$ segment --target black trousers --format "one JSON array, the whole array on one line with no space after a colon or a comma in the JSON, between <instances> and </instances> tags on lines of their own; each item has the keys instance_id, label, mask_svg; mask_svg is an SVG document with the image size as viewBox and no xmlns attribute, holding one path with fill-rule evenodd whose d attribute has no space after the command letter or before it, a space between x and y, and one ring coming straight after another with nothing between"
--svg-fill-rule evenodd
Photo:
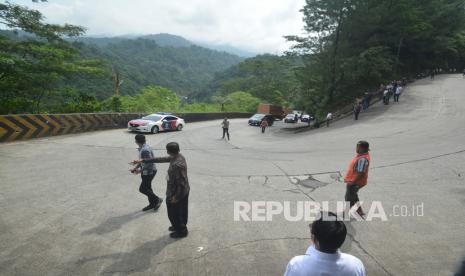
<instances>
[{"instance_id":1,"label":"black trousers","mask_svg":"<svg viewBox=\"0 0 465 276\"><path fill-rule=\"evenodd\" d=\"M166 200L167 209L168 213L168 217L170 221L176 232L182 232L187 231L188 213L188 200L189 194L187 194L184 198L180 199L179 198L177 203L171 203L169 199Z\"/></svg>"},{"instance_id":2,"label":"black trousers","mask_svg":"<svg viewBox=\"0 0 465 276\"><path fill-rule=\"evenodd\" d=\"M399 100L400 94L395 94L394 97L394 102L399 102Z\"/></svg>"},{"instance_id":3,"label":"black trousers","mask_svg":"<svg viewBox=\"0 0 465 276\"><path fill-rule=\"evenodd\" d=\"M350 202L350 207L351 207L356 203L359 201L358 193L359 187L357 184L352 184L354 185L346 185L345 201L348 202Z\"/></svg>"},{"instance_id":4,"label":"black trousers","mask_svg":"<svg viewBox=\"0 0 465 276\"><path fill-rule=\"evenodd\" d=\"M266 127L261 127L261 132L264 133L265 133L265 131Z\"/></svg>"},{"instance_id":5,"label":"black trousers","mask_svg":"<svg viewBox=\"0 0 465 276\"><path fill-rule=\"evenodd\" d=\"M354 112L355 120L359 120L358 119L360 112Z\"/></svg>"},{"instance_id":6,"label":"black trousers","mask_svg":"<svg viewBox=\"0 0 465 276\"><path fill-rule=\"evenodd\" d=\"M226 134L229 141L230 138L229 131L229 128L223 128L223 136L222 137L224 140L225 136Z\"/></svg>"},{"instance_id":7,"label":"black trousers","mask_svg":"<svg viewBox=\"0 0 465 276\"><path fill-rule=\"evenodd\" d=\"M139 188L140 193L141 193L147 196L148 198L149 203L151 206L155 206L159 201L160 200L158 196L154 194L151 184L152 184L152 181L156 174L156 170L153 174L147 175L141 175L142 180L141 184Z\"/></svg>"}]
</instances>

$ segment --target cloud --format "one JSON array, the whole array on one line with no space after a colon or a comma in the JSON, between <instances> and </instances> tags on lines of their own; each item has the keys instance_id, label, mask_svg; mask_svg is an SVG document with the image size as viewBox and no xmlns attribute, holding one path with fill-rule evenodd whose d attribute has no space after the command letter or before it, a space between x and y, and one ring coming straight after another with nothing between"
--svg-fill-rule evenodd
<instances>
[{"instance_id":1,"label":"cloud","mask_svg":"<svg viewBox=\"0 0 465 276\"><path fill-rule=\"evenodd\" d=\"M112 35L169 33L179 35L191 40L215 44L226 44L247 50L261 53L265 52L280 53L288 48L283 36L288 35L301 34L303 27L302 16L299 10L305 5L305 0L135 0L131 1L123 0L49 0L45 3L33 3L29 0L20 0L14 2L32 7L41 11L51 23L69 23L83 26L87 28L87 33L91 35Z\"/></svg>"}]
</instances>

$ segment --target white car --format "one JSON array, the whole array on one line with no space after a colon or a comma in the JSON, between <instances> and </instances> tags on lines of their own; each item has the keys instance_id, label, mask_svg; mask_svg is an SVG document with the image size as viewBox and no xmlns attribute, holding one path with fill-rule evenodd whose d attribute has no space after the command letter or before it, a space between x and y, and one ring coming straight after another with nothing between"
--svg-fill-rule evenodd
<instances>
[{"instance_id":1,"label":"white car","mask_svg":"<svg viewBox=\"0 0 465 276\"><path fill-rule=\"evenodd\" d=\"M132 120L128 122L128 131L152 133L155 134L161 131L169 131L173 130L180 131L184 128L185 124L184 119L177 117L173 115L168 115L160 113L155 113L138 119Z\"/></svg>"}]
</instances>

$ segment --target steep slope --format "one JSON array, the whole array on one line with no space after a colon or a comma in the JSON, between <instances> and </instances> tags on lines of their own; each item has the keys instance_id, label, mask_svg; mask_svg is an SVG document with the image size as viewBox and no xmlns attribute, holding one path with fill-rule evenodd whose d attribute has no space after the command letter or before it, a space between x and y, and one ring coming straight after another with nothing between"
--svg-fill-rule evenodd
<instances>
[{"instance_id":1,"label":"steep slope","mask_svg":"<svg viewBox=\"0 0 465 276\"><path fill-rule=\"evenodd\" d=\"M139 93L141 88L148 85L158 85L169 88L181 95L187 96L198 90L213 79L216 72L222 71L240 62L242 58L234 55L208 49L193 45L186 47L180 45L176 47L172 46L161 46L153 39L127 39L115 38L115 43L108 39L91 39L87 38L85 43L76 41L72 44L79 50L85 58L95 58L105 60L107 64L109 75L115 71L119 72L124 83L121 87L121 94L132 95ZM77 77L69 83L94 94L101 100L113 94L113 81L111 77L90 79ZM166 45L175 42L165 40Z\"/></svg>"}]
</instances>

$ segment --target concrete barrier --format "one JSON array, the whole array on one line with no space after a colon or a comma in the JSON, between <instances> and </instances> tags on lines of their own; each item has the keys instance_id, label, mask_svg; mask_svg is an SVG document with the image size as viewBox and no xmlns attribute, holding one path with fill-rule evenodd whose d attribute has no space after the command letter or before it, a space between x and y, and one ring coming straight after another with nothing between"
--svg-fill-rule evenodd
<instances>
[{"instance_id":1,"label":"concrete barrier","mask_svg":"<svg viewBox=\"0 0 465 276\"><path fill-rule=\"evenodd\" d=\"M0 142L5 142L35 138L82 132L106 129L121 128L125 128L129 120L140 118L147 114L139 113L82 113L80 114L33 114L11 115L0 115ZM247 113L232 113L180 113L176 115L183 118L188 122L194 122L219 119L226 117L231 118L248 118L253 114Z\"/></svg>"}]
</instances>

